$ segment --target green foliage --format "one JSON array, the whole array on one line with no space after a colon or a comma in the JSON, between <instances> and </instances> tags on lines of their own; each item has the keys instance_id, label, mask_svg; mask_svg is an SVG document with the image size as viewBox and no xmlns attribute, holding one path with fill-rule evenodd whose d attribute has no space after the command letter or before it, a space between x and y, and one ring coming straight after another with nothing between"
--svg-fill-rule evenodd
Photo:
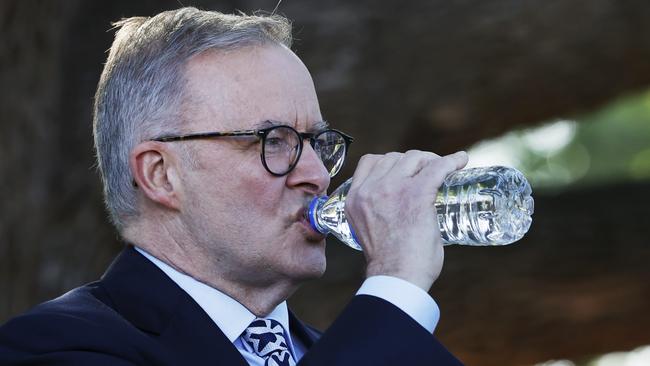
<instances>
[{"instance_id":1,"label":"green foliage","mask_svg":"<svg viewBox=\"0 0 650 366\"><path fill-rule=\"evenodd\" d=\"M538 128L514 131L496 140L481 144L470 150L470 156L500 152L494 156L495 162L486 157L480 158L481 165L490 164L506 164L515 166L525 174L535 188L550 189L560 189L572 185L593 185L610 184L615 182L650 179L650 90L639 94L619 99L592 113L577 117L572 120L556 120ZM504 162L499 157L510 156Z\"/></svg>"}]
</instances>

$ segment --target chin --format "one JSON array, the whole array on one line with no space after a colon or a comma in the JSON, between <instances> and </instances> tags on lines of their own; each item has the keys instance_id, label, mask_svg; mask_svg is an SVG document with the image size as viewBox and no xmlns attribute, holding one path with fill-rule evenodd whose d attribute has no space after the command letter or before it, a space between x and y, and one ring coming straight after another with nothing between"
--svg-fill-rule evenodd
<instances>
[{"instance_id":1,"label":"chin","mask_svg":"<svg viewBox=\"0 0 650 366\"><path fill-rule=\"evenodd\" d=\"M295 281L302 282L314 280L319 279L324 275L325 271L325 264L321 267L315 267L307 269L303 269L298 272L293 274L292 277Z\"/></svg>"},{"instance_id":2,"label":"chin","mask_svg":"<svg viewBox=\"0 0 650 366\"><path fill-rule=\"evenodd\" d=\"M323 240L322 245L318 245L310 244L315 247L309 249L313 249L302 253L294 262L296 264L294 273L292 277L301 281L317 279L322 277L325 274L326 267L325 244Z\"/></svg>"}]
</instances>

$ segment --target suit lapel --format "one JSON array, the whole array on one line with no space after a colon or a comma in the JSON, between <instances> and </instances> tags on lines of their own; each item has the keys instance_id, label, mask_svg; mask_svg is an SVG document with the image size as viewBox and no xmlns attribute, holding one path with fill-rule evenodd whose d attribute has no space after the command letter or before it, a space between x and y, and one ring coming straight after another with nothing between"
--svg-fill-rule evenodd
<instances>
[{"instance_id":1,"label":"suit lapel","mask_svg":"<svg viewBox=\"0 0 650 366\"><path fill-rule=\"evenodd\" d=\"M308 350L320 337L321 333L310 327L306 325L301 321L297 318L293 312L289 310L289 326L291 333L297 337Z\"/></svg>"},{"instance_id":2,"label":"suit lapel","mask_svg":"<svg viewBox=\"0 0 650 366\"><path fill-rule=\"evenodd\" d=\"M114 303L114 309L137 328L154 336L156 358L167 364L215 365L220 364L246 366L246 362L236 348L196 302L157 267L135 250L132 246L128 246L116 259L100 281Z\"/></svg>"},{"instance_id":3,"label":"suit lapel","mask_svg":"<svg viewBox=\"0 0 650 366\"><path fill-rule=\"evenodd\" d=\"M183 364L190 365L234 365L247 366L247 363L239 352L203 310L192 300L192 304L187 304L187 308L178 307L178 312L160 338L162 346L167 349L173 349L173 357L176 361L170 364L179 365Z\"/></svg>"}]
</instances>

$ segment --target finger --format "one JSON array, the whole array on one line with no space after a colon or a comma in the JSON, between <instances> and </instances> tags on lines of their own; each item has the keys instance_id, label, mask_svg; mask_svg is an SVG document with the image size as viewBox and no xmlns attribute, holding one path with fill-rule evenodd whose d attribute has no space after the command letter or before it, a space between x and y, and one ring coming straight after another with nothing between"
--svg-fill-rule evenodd
<instances>
[{"instance_id":1,"label":"finger","mask_svg":"<svg viewBox=\"0 0 650 366\"><path fill-rule=\"evenodd\" d=\"M415 150L409 150L404 155L400 162L393 167L394 172L397 176L404 177L412 177L419 173L421 169L432 161L439 158L440 156L431 152Z\"/></svg>"},{"instance_id":2,"label":"finger","mask_svg":"<svg viewBox=\"0 0 650 366\"><path fill-rule=\"evenodd\" d=\"M464 168L467 164L469 159L468 154L464 151L458 151L458 152L445 156L447 158L451 161L454 167L454 170L458 170Z\"/></svg>"},{"instance_id":3,"label":"finger","mask_svg":"<svg viewBox=\"0 0 650 366\"><path fill-rule=\"evenodd\" d=\"M355 171L353 185L359 186L369 179L374 181L379 177L385 176L390 169L400 160L403 154L392 152L384 155L375 155L369 154L362 157Z\"/></svg>"},{"instance_id":4,"label":"finger","mask_svg":"<svg viewBox=\"0 0 650 366\"><path fill-rule=\"evenodd\" d=\"M381 158L381 155L373 154L366 154L361 157L353 174L354 182L359 181L363 181L369 175L373 168Z\"/></svg>"},{"instance_id":5,"label":"finger","mask_svg":"<svg viewBox=\"0 0 650 366\"><path fill-rule=\"evenodd\" d=\"M468 161L468 157L467 153L463 151L460 151L453 154L447 155L434 160L430 160L429 163L422 167L419 173L414 177L421 181L422 184L426 184L430 187L437 189L441 186L447 176L453 172L465 167Z\"/></svg>"},{"instance_id":6,"label":"finger","mask_svg":"<svg viewBox=\"0 0 650 366\"><path fill-rule=\"evenodd\" d=\"M366 181L375 181L383 179L386 175L391 173L392 169L397 165L399 165L404 155L403 153L393 152L389 152L389 153L382 155L366 178Z\"/></svg>"}]
</instances>

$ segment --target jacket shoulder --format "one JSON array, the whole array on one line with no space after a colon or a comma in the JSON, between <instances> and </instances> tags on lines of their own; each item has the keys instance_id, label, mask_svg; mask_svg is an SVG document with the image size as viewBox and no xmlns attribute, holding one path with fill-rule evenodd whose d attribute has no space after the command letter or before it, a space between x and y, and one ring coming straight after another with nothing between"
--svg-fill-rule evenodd
<instances>
[{"instance_id":1,"label":"jacket shoulder","mask_svg":"<svg viewBox=\"0 0 650 366\"><path fill-rule=\"evenodd\" d=\"M98 283L93 283L73 290L53 300L40 304L24 314L11 319L0 327L0 364L11 364L23 362L27 364L46 364L49 356L75 365L69 357L85 362L92 362L96 364L127 364L128 357L124 358L133 352L128 341L137 335L132 326L110 307L110 300Z\"/></svg>"}]
</instances>

